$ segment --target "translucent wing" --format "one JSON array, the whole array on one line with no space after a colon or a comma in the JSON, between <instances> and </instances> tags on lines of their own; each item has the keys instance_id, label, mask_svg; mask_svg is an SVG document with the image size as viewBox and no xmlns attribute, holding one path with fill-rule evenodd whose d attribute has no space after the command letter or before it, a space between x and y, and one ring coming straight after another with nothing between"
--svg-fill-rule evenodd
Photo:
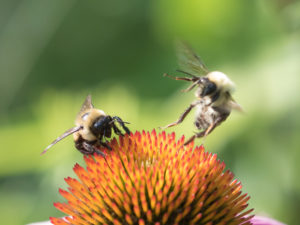
<instances>
[{"instance_id":1,"label":"translucent wing","mask_svg":"<svg viewBox=\"0 0 300 225\"><path fill-rule=\"evenodd\" d=\"M88 95L85 100L84 103L83 103L81 108L78 114L78 116L81 116L83 112L87 111L89 109L94 108L93 103L92 105L91 95Z\"/></svg>"},{"instance_id":2,"label":"translucent wing","mask_svg":"<svg viewBox=\"0 0 300 225\"><path fill-rule=\"evenodd\" d=\"M75 124L78 126L82 125L82 117L84 114L88 114L89 110L94 108L93 103L92 105L91 95L88 95L85 100L81 107L81 108L76 117Z\"/></svg>"},{"instance_id":3,"label":"translucent wing","mask_svg":"<svg viewBox=\"0 0 300 225\"><path fill-rule=\"evenodd\" d=\"M236 102L237 101L231 100L229 101L229 105L232 109L242 113L244 113L244 111L241 105Z\"/></svg>"},{"instance_id":4,"label":"translucent wing","mask_svg":"<svg viewBox=\"0 0 300 225\"><path fill-rule=\"evenodd\" d=\"M239 112L244 113L244 111L241 105L237 103L229 93L227 93L229 99L228 100L228 104L230 107L230 108Z\"/></svg>"},{"instance_id":5,"label":"translucent wing","mask_svg":"<svg viewBox=\"0 0 300 225\"><path fill-rule=\"evenodd\" d=\"M51 143L50 145L45 148L45 149L41 154L41 155L47 152L49 148L50 148L55 144L66 137L80 130L81 129L83 128L80 126L76 126L78 127L74 127L70 129L65 132Z\"/></svg>"},{"instance_id":6,"label":"translucent wing","mask_svg":"<svg viewBox=\"0 0 300 225\"><path fill-rule=\"evenodd\" d=\"M201 59L192 49L188 44L182 41L177 41L176 44L177 55L178 61L180 68L183 72L189 73L198 76L205 75L210 72L209 71Z\"/></svg>"}]
</instances>

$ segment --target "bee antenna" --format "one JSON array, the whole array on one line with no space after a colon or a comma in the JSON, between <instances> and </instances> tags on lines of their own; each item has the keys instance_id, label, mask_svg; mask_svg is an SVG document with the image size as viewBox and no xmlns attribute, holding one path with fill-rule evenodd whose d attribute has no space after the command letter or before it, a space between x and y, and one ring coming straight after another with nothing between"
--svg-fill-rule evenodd
<instances>
[{"instance_id":1,"label":"bee antenna","mask_svg":"<svg viewBox=\"0 0 300 225\"><path fill-rule=\"evenodd\" d=\"M45 154L53 145L70 135L74 133L79 131L79 130L83 128L82 126L79 126L71 128L66 131L56 139L49 145L45 148L43 152L39 154L41 155Z\"/></svg>"}]
</instances>

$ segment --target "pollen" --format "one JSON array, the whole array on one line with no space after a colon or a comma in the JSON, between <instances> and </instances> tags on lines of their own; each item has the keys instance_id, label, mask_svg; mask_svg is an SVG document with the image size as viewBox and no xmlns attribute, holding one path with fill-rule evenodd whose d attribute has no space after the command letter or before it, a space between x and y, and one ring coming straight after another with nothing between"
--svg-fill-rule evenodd
<instances>
[{"instance_id":1,"label":"pollen","mask_svg":"<svg viewBox=\"0 0 300 225\"><path fill-rule=\"evenodd\" d=\"M68 203L54 203L56 208L69 216L65 218L50 218L53 224L153 224L167 225L180 224L250 224L252 209L247 209L249 196L241 193L242 185L234 177L233 173L225 169L225 164L217 159L217 155L206 152L203 146L194 146L193 142L184 147L184 136L177 140L174 132L168 135L164 132L158 133L154 130L150 132L138 132L130 135L120 136L118 141L114 138L109 144L113 150L99 149L107 154L105 158L97 155L91 156L84 156L86 166L74 165L74 171L79 179L69 178L64 179L69 186L68 190L59 190L60 194L66 199Z\"/></svg>"}]
</instances>

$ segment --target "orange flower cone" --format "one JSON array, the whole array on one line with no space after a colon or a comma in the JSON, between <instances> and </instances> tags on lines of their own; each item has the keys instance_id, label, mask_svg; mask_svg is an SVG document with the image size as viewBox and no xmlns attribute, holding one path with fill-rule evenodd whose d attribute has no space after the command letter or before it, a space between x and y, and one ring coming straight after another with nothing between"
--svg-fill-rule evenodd
<instances>
[{"instance_id":1,"label":"orange flower cone","mask_svg":"<svg viewBox=\"0 0 300 225\"><path fill-rule=\"evenodd\" d=\"M250 220L253 216L248 215L253 209L247 210L249 196L241 192L242 184L234 179L233 173L225 169L225 164L219 160L215 154L206 152L202 146L195 148L193 142L184 147L184 136L177 140L174 133L168 135L164 132L157 134L154 129L151 133L145 132L128 135L119 138L119 142L114 138L109 144L113 150L100 149L107 154L105 158L101 156L84 156L86 164L86 170L76 163L74 170L79 180L68 177L65 180L69 186L68 191L60 189L60 194L68 201L64 203L54 203L55 207L69 216L64 218L49 218L53 224L79 225L102 224L118 224L143 225L152 224L156 225L193 224L251 224Z\"/></svg>"}]
</instances>

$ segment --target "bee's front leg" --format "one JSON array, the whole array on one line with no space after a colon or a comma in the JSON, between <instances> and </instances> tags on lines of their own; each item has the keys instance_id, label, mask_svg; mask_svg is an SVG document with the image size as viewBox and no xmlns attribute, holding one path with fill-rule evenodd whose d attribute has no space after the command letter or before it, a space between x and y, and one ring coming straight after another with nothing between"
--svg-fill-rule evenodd
<instances>
[{"instance_id":1,"label":"bee's front leg","mask_svg":"<svg viewBox=\"0 0 300 225\"><path fill-rule=\"evenodd\" d=\"M112 125L113 131L114 129L115 134L119 135L124 136L122 132L120 130L115 124L114 122Z\"/></svg>"},{"instance_id":2,"label":"bee's front leg","mask_svg":"<svg viewBox=\"0 0 300 225\"><path fill-rule=\"evenodd\" d=\"M116 131L121 133L121 131L115 126L114 121L117 121L122 127L127 134L130 135L130 131L125 125L125 123L129 124L129 122L125 122L119 117L115 116L112 118L113 122L113 128L115 132L116 132Z\"/></svg>"},{"instance_id":3,"label":"bee's front leg","mask_svg":"<svg viewBox=\"0 0 300 225\"><path fill-rule=\"evenodd\" d=\"M181 71L178 72L182 72L191 76L193 76L192 78L188 77L180 77L172 76L166 73L163 74L164 77L168 77L173 79L178 80L190 81L194 82L200 79L198 78L200 77L197 77L188 73Z\"/></svg>"}]
</instances>

